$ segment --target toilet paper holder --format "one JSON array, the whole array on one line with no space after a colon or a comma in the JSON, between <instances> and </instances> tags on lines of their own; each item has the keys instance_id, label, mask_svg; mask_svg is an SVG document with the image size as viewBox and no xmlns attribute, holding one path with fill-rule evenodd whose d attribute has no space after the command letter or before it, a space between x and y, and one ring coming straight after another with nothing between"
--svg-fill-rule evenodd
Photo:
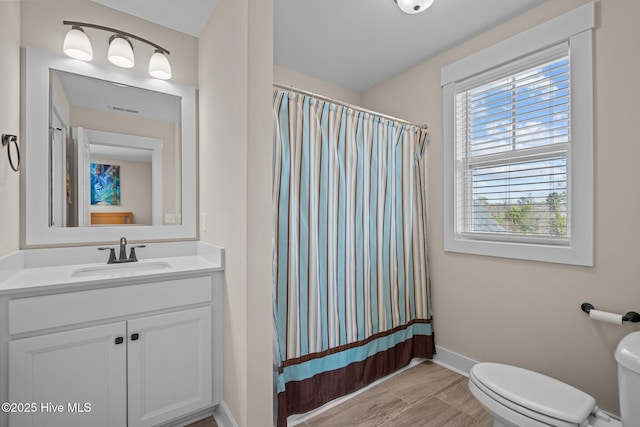
<instances>
[{"instance_id":1,"label":"toilet paper holder","mask_svg":"<svg viewBox=\"0 0 640 427\"><path fill-rule=\"evenodd\" d=\"M624 321L633 322L631 323L636 323L640 322L640 315L638 312L630 311L625 314L622 319ZM581 303L581 308L585 313L589 314L590 310L595 308L592 304L588 303L583 303L582 305Z\"/></svg>"}]
</instances>

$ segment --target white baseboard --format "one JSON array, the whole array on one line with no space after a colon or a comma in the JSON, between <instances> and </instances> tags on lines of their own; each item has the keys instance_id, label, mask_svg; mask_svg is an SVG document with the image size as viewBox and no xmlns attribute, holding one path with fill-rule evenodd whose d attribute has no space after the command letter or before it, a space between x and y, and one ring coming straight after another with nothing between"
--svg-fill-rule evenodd
<instances>
[{"instance_id":1,"label":"white baseboard","mask_svg":"<svg viewBox=\"0 0 640 427\"><path fill-rule=\"evenodd\" d=\"M224 401L221 401L214 409L214 413L213 415L217 425L220 427L239 427L233 416L230 410Z\"/></svg>"},{"instance_id":2,"label":"white baseboard","mask_svg":"<svg viewBox=\"0 0 640 427\"><path fill-rule=\"evenodd\" d=\"M438 346L436 346L436 353L433 358L433 362L469 378L469 370L477 363L477 361L462 355Z\"/></svg>"}]
</instances>

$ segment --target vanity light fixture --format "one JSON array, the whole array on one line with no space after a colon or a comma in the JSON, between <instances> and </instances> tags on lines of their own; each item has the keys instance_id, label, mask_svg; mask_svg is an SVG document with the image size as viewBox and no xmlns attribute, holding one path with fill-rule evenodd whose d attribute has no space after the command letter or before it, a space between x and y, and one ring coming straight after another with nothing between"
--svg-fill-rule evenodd
<instances>
[{"instance_id":1,"label":"vanity light fixture","mask_svg":"<svg viewBox=\"0 0 640 427\"><path fill-rule=\"evenodd\" d=\"M402 11L408 14L415 14L420 13L424 11L429 8L433 4L435 0L394 0Z\"/></svg>"},{"instance_id":2,"label":"vanity light fixture","mask_svg":"<svg viewBox=\"0 0 640 427\"><path fill-rule=\"evenodd\" d=\"M166 80L172 77L171 67L168 59L164 53L156 48L155 53L151 57L149 64L149 74L154 77L160 79Z\"/></svg>"},{"instance_id":3,"label":"vanity light fixture","mask_svg":"<svg viewBox=\"0 0 640 427\"><path fill-rule=\"evenodd\" d=\"M133 50L133 46L130 39L136 40L151 46L155 49L151 57L149 63L149 73L152 77L165 80L172 78L171 66L167 56L171 53L168 50L152 42L127 32L108 27L92 24L65 20L62 24L72 26L65 37L63 49L68 56L85 61L89 61L93 59L93 53L91 43L84 31L84 28L89 28L96 29L113 33L109 40L108 56L108 60L115 65L125 68L132 68L135 64L135 58Z\"/></svg>"},{"instance_id":4,"label":"vanity light fixture","mask_svg":"<svg viewBox=\"0 0 640 427\"><path fill-rule=\"evenodd\" d=\"M135 65L135 61L132 44L127 38L121 35L114 34L110 39L108 51L108 60L115 65L124 68L131 68Z\"/></svg>"},{"instance_id":5,"label":"vanity light fixture","mask_svg":"<svg viewBox=\"0 0 640 427\"><path fill-rule=\"evenodd\" d=\"M63 47L65 54L73 58L85 61L91 61L93 58L92 44L82 28L78 26L72 26L71 30L69 30L65 37Z\"/></svg>"}]
</instances>

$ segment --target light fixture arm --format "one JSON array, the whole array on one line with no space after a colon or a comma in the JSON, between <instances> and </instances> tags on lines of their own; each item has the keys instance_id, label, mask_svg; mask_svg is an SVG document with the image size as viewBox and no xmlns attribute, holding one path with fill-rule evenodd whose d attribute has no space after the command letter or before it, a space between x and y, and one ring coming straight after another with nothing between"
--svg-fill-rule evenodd
<instances>
[{"instance_id":1,"label":"light fixture arm","mask_svg":"<svg viewBox=\"0 0 640 427\"><path fill-rule=\"evenodd\" d=\"M104 26L93 24L74 21L70 21L64 20L62 25L67 25L79 27L93 28L113 33L131 38L147 44L153 47L159 51L167 55L170 55L170 51L150 41L130 33L120 30Z\"/></svg>"}]
</instances>

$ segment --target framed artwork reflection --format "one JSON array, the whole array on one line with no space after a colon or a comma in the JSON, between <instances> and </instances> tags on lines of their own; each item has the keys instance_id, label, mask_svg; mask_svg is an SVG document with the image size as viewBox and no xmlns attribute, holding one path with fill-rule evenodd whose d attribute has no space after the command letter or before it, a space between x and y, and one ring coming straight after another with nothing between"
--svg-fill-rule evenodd
<instances>
[{"instance_id":1,"label":"framed artwork reflection","mask_svg":"<svg viewBox=\"0 0 640 427\"><path fill-rule=\"evenodd\" d=\"M91 205L109 205L118 206L121 204L120 199L120 169L119 165L114 165L95 163L91 163L90 168L91 200Z\"/></svg>"}]
</instances>

